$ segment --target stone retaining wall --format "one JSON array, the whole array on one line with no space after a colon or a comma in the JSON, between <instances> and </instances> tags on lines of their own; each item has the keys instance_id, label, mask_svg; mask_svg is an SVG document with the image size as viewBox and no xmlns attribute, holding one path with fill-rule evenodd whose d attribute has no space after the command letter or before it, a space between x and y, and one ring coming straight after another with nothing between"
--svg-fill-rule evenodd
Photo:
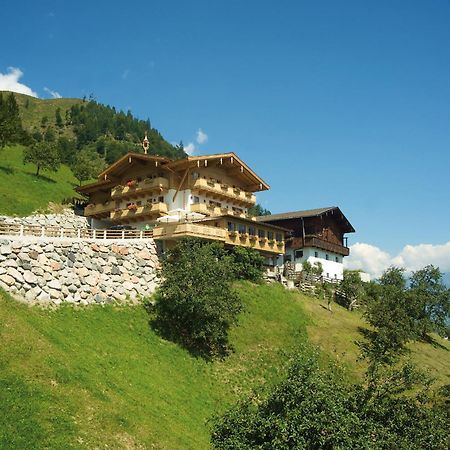
<instances>
[{"instance_id":1,"label":"stone retaining wall","mask_svg":"<svg viewBox=\"0 0 450 450\"><path fill-rule=\"evenodd\" d=\"M134 299L152 294L158 284L157 271L159 263L155 242L151 239L122 241L89 241L52 239L3 237L0 241L0 287L15 296L31 303L52 304L58 305L63 302L83 304L110 302L116 300Z\"/></svg>"},{"instance_id":2,"label":"stone retaining wall","mask_svg":"<svg viewBox=\"0 0 450 450\"><path fill-rule=\"evenodd\" d=\"M20 217L0 216L0 221L9 224L54 227L65 228L89 228L88 219L85 217L75 215L73 210L69 209L65 209L62 214L36 214L25 217Z\"/></svg>"}]
</instances>

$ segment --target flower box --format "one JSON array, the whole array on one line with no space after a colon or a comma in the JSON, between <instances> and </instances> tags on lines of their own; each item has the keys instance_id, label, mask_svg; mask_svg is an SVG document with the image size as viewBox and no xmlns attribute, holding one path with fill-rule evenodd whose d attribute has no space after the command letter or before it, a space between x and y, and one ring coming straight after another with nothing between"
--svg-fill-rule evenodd
<instances>
[{"instance_id":1,"label":"flower box","mask_svg":"<svg viewBox=\"0 0 450 450\"><path fill-rule=\"evenodd\" d=\"M131 204L127 206L127 209L131 211L136 211L137 209L137 205L135 204Z\"/></svg>"}]
</instances>

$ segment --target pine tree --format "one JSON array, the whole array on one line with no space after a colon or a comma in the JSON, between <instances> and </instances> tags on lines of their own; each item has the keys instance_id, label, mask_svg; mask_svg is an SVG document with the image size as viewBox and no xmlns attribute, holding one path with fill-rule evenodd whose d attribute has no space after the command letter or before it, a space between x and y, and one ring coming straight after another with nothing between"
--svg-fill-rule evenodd
<instances>
[{"instance_id":1,"label":"pine tree","mask_svg":"<svg viewBox=\"0 0 450 450\"><path fill-rule=\"evenodd\" d=\"M63 120L61 114L61 110L59 107L56 109L55 116L55 123L58 128L63 128L64 125Z\"/></svg>"}]
</instances>

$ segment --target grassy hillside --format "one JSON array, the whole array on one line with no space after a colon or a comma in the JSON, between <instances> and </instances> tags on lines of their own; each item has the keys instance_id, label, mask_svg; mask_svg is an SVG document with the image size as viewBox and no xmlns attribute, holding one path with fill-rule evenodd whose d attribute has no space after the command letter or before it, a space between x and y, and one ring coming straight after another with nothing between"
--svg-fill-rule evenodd
<instances>
[{"instance_id":1,"label":"grassy hillside","mask_svg":"<svg viewBox=\"0 0 450 450\"><path fill-rule=\"evenodd\" d=\"M142 307L95 307L79 309L65 308L49 311L28 307L2 297L0 301L0 449L132 448L203 449L208 447L208 419L260 383L271 382L279 375L274 368L281 363L280 349L287 350L306 338L306 319L297 296L287 293L280 287L258 287L242 284L239 288L247 308L241 319L241 326L234 331L232 340L237 352L223 362L208 363L193 357L175 345L159 338L148 326L148 317Z\"/></svg>"},{"instance_id":2,"label":"grassy hillside","mask_svg":"<svg viewBox=\"0 0 450 450\"><path fill-rule=\"evenodd\" d=\"M65 112L70 109L73 105L81 104L83 100L75 98L45 99L41 99L22 94L15 93L16 100L18 104L23 127L30 132L33 128L40 129L41 127L41 120L45 115L48 119L50 124L55 124L55 116L57 108L60 108L63 121L65 118ZM64 127L64 134L72 136L71 128ZM10 93L4 92L4 97Z\"/></svg>"},{"instance_id":3,"label":"grassy hillside","mask_svg":"<svg viewBox=\"0 0 450 450\"><path fill-rule=\"evenodd\" d=\"M50 201L55 202L60 202L64 199L71 198L77 194L73 189L77 185L77 181L68 167L63 164L56 173L44 171L39 177L35 176L35 168L32 164L22 165L22 146L6 147L0 151L0 214L17 215L24 216L39 208L45 208Z\"/></svg>"},{"instance_id":4,"label":"grassy hillside","mask_svg":"<svg viewBox=\"0 0 450 450\"><path fill-rule=\"evenodd\" d=\"M123 448L208 449L208 419L258 386L278 380L283 362L283 354L307 339L320 343L325 350L336 355L346 354L345 359L357 377L360 370L355 361L356 352L353 341L362 322L358 316L337 306L331 315L317 300L286 291L278 285L256 287L247 283L239 283L238 288L246 306L238 328L234 329L231 338L236 351L226 360L207 363L192 356L172 343L159 338L148 325L148 317L142 307L95 306L80 309L64 308L52 311L22 305L0 294L0 448L17 449ZM433 354L427 362L445 378L450 365L449 348L435 348L428 345L420 352Z\"/></svg>"}]
</instances>

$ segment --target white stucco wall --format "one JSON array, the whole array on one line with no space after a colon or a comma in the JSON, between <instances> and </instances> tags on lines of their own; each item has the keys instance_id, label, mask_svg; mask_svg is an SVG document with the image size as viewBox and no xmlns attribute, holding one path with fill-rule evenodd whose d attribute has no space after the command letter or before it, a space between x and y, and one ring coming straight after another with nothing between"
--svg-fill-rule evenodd
<instances>
[{"instance_id":1,"label":"white stucco wall","mask_svg":"<svg viewBox=\"0 0 450 450\"><path fill-rule=\"evenodd\" d=\"M295 264L295 271L302 271L302 262L307 261L312 264L319 262L322 264L323 270L322 274L324 277L342 280L343 278L343 256L335 253L329 252L316 248L310 247L301 249L304 255L300 258L295 258L295 250L291 249L287 249L285 255L282 257L278 257L277 264L282 270L286 257L290 257L291 261Z\"/></svg>"}]
</instances>

